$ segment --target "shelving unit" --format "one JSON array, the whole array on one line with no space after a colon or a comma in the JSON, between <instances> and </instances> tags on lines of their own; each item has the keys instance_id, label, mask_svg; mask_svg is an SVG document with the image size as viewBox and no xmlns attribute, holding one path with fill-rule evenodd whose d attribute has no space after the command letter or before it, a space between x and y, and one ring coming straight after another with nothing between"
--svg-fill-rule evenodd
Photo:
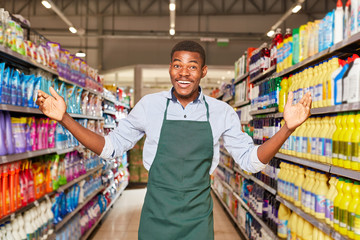
<instances>
[{"instance_id":1,"label":"shelving unit","mask_svg":"<svg viewBox=\"0 0 360 240\"><path fill-rule=\"evenodd\" d=\"M114 111L108 110L104 110L104 114L115 115L116 115L116 112Z\"/></svg>"},{"instance_id":2,"label":"shelving unit","mask_svg":"<svg viewBox=\"0 0 360 240\"><path fill-rule=\"evenodd\" d=\"M250 103L250 100L245 100L247 101L241 101L243 102L233 104L232 107L234 108L238 108L246 105Z\"/></svg>"},{"instance_id":3,"label":"shelving unit","mask_svg":"<svg viewBox=\"0 0 360 240\"><path fill-rule=\"evenodd\" d=\"M231 96L225 99L222 100L225 102L227 102L233 99L233 96Z\"/></svg>"},{"instance_id":4,"label":"shelving unit","mask_svg":"<svg viewBox=\"0 0 360 240\"><path fill-rule=\"evenodd\" d=\"M249 73L248 72L242 75L237 77L234 82L234 85L240 82L245 79L249 76Z\"/></svg>"},{"instance_id":5,"label":"shelving unit","mask_svg":"<svg viewBox=\"0 0 360 240\"><path fill-rule=\"evenodd\" d=\"M274 195L276 195L277 192L276 189L273 188L269 186L260 180L255 177L251 175L249 175L249 179L251 180L262 187L263 188L267 190L269 192Z\"/></svg>"},{"instance_id":6,"label":"shelving unit","mask_svg":"<svg viewBox=\"0 0 360 240\"><path fill-rule=\"evenodd\" d=\"M219 166L225 168L226 170L227 171L233 174L234 172L234 170L233 170L227 166L221 163L219 163Z\"/></svg>"},{"instance_id":7,"label":"shelving unit","mask_svg":"<svg viewBox=\"0 0 360 240\"><path fill-rule=\"evenodd\" d=\"M249 240L249 239L245 231L245 229L243 229L230 211L227 206L223 201L218 192L212 187L212 189L215 195L218 199L221 204L233 221L240 231L244 237L245 239Z\"/></svg>"},{"instance_id":8,"label":"shelving unit","mask_svg":"<svg viewBox=\"0 0 360 240\"><path fill-rule=\"evenodd\" d=\"M127 181L122 184L123 185L124 185L119 191L116 196L112 200L110 204L93 226L79 239L84 240L88 239L91 234L94 230L95 228L99 226L99 224L112 207L115 203L120 197L127 186L128 184L128 182Z\"/></svg>"},{"instance_id":9,"label":"shelving unit","mask_svg":"<svg viewBox=\"0 0 360 240\"><path fill-rule=\"evenodd\" d=\"M264 72L253 78L251 80L251 77L249 82L252 83L254 83L266 77L271 74L276 70L276 66L275 65L271 67Z\"/></svg>"},{"instance_id":10,"label":"shelving unit","mask_svg":"<svg viewBox=\"0 0 360 240\"><path fill-rule=\"evenodd\" d=\"M116 126L115 124L113 125L108 124L110 125L105 125L102 127L107 128L116 128Z\"/></svg>"}]
</instances>

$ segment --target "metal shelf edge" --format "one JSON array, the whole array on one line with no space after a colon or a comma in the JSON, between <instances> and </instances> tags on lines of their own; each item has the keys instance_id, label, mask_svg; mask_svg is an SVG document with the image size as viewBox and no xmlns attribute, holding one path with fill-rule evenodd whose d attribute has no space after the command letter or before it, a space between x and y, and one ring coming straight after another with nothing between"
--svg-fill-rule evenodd
<instances>
[{"instance_id":1,"label":"metal shelf edge","mask_svg":"<svg viewBox=\"0 0 360 240\"><path fill-rule=\"evenodd\" d=\"M253 83L263 78L264 78L269 75L276 70L276 65L275 65L271 67L264 72L255 77L248 82Z\"/></svg>"},{"instance_id":2,"label":"metal shelf edge","mask_svg":"<svg viewBox=\"0 0 360 240\"><path fill-rule=\"evenodd\" d=\"M234 82L234 85L237 84L248 77L249 76L249 72L246 73L242 75L237 77Z\"/></svg>"},{"instance_id":3,"label":"metal shelf edge","mask_svg":"<svg viewBox=\"0 0 360 240\"><path fill-rule=\"evenodd\" d=\"M33 151L21 153L9 155L0 156L0 164L10 163L13 162L24 159L40 156L48 154L55 153L57 149L55 148L49 148L51 149L46 149L35 151Z\"/></svg>"},{"instance_id":4,"label":"metal shelf edge","mask_svg":"<svg viewBox=\"0 0 360 240\"><path fill-rule=\"evenodd\" d=\"M232 105L233 108L237 108L248 104L250 103L250 100L245 100L247 101L241 101L243 102L236 103Z\"/></svg>"},{"instance_id":5,"label":"metal shelf edge","mask_svg":"<svg viewBox=\"0 0 360 240\"><path fill-rule=\"evenodd\" d=\"M276 195L277 191L271 187L261 181L255 177L251 175L249 178L250 179L256 183L260 186L268 191L274 195Z\"/></svg>"},{"instance_id":6,"label":"metal shelf edge","mask_svg":"<svg viewBox=\"0 0 360 240\"><path fill-rule=\"evenodd\" d=\"M305 159L296 157L281 153L278 153L274 156L276 157L285 160L290 161L295 163L299 163L303 165L326 172L330 172L330 165L328 165L321 163Z\"/></svg>"}]
</instances>

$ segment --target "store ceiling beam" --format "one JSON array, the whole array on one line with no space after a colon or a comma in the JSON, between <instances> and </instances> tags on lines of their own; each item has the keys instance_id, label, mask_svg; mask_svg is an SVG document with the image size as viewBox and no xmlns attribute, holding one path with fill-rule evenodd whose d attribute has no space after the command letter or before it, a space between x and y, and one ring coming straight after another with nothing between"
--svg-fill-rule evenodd
<instances>
[{"instance_id":1,"label":"store ceiling beam","mask_svg":"<svg viewBox=\"0 0 360 240\"><path fill-rule=\"evenodd\" d=\"M158 1L156 0L152 0L151 2L147 4L147 6L140 12L143 14L144 14Z\"/></svg>"},{"instance_id":2,"label":"store ceiling beam","mask_svg":"<svg viewBox=\"0 0 360 240\"><path fill-rule=\"evenodd\" d=\"M233 0L233 1L228 8L227 7L226 13L228 13L232 10L234 6L239 0Z\"/></svg>"},{"instance_id":3,"label":"store ceiling beam","mask_svg":"<svg viewBox=\"0 0 360 240\"><path fill-rule=\"evenodd\" d=\"M260 8L253 0L249 0L249 1L251 4L252 5L257 9L260 14L262 12Z\"/></svg>"},{"instance_id":4,"label":"store ceiling beam","mask_svg":"<svg viewBox=\"0 0 360 240\"><path fill-rule=\"evenodd\" d=\"M221 11L220 10L215 4L212 0L207 0L208 3L214 8L216 12L220 13Z\"/></svg>"},{"instance_id":5,"label":"store ceiling beam","mask_svg":"<svg viewBox=\"0 0 360 240\"><path fill-rule=\"evenodd\" d=\"M137 11L136 11L128 0L123 1L125 2L128 7L133 13L134 15L138 15Z\"/></svg>"},{"instance_id":6,"label":"store ceiling beam","mask_svg":"<svg viewBox=\"0 0 360 240\"><path fill-rule=\"evenodd\" d=\"M15 12L21 12L27 7L29 7L30 3L31 5L32 0L28 0L27 2L26 0L26 4L25 2L23 6L19 8L20 9Z\"/></svg>"}]
</instances>

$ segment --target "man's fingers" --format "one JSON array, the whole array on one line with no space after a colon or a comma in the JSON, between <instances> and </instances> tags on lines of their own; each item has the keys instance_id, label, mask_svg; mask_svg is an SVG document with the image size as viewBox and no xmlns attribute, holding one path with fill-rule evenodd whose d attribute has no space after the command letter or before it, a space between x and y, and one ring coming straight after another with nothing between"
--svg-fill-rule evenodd
<instances>
[{"instance_id":1,"label":"man's fingers","mask_svg":"<svg viewBox=\"0 0 360 240\"><path fill-rule=\"evenodd\" d=\"M62 97L55 91L53 87L50 87L49 89L52 96L57 100Z\"/></svg>"},{"instance_id":2,"label":"man's fingers","mask_svg":"<svg viewBox=\"0 0 360 240\"><path fill-rule=\"evenodd\" d=\"M292 91L288 93L288 98L286 104L286 105L290 105L291 107L293 100L293 92Z\"/></svg>"},{"instance_id":3,"label":"man's fingers","mask_svg":"<svg viewBox=\"0 0 360 240\"><path fill-rule=\"evenodd\" d=\"M41 90L38 90L38 98L42 97L45 98L45 99L49 97L50 96Z\"/></svg>"}]
</instances>

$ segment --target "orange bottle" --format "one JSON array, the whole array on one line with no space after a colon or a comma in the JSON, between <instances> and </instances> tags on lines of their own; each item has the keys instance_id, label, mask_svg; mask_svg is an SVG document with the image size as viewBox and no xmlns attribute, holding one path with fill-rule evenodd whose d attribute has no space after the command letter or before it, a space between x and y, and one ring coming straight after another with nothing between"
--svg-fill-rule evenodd
<instances>
[{"instance_id":1,"label":"orange bottle","mask_svg":"<svg viewBox=\"0 0 360 240\"><path fill-rule=\"evenodd\" d=\"M0 193L4 192L2 190L2 167L0 164ZM2 210L2 194L0 194L0 217L1 219L3 215Z\"/></svg>"},{"instance_id":2,"label":"orange bottle","mask_svg":"<svg viewBox=\"0 0 360 240\"><path fill-rule=\"evenodd\" d=\"M52 192L53 190L52 182L51 173L51 164L48 164L46 172L45 182L46 182L45 192L48 193Z\"/></svg>"},{"instance_id":3,"label":"orange bottle","mask_svg":"<svg viewBox=\"0 0 360 240\"><path fill-rule=\"evenodd\" d=\"M17 162L15 165L15 180L16 202L17 209L21 208L22 205L21 200L21 194L20 177L20 162Z\"/></svg>"},{"instance_id":4,"label":"orange bottle","mask_svg":"<svg viewBox=\"0 0 360 240\"><path fill-rule=\"evenodd\" d=\"M10 204L9 193L8 176L8 165L4 165L2 170L2 190L3 208L3 214L4 216L9 214L10 212Z\"/></svg>"},{"instance_id":5,"label":"orange bottle","mask_svg":"<svg viewBox=\"0 0 360 240\"><path fill-rule=\"evenodd\" d=\"M14 212L16 209L15 202L16 204L16 200L15 183L15 163L11 163L9 167L9 182L10 182L9 186L9 190L10 206L10 212Z\"/></svg>"}]
</instances>

